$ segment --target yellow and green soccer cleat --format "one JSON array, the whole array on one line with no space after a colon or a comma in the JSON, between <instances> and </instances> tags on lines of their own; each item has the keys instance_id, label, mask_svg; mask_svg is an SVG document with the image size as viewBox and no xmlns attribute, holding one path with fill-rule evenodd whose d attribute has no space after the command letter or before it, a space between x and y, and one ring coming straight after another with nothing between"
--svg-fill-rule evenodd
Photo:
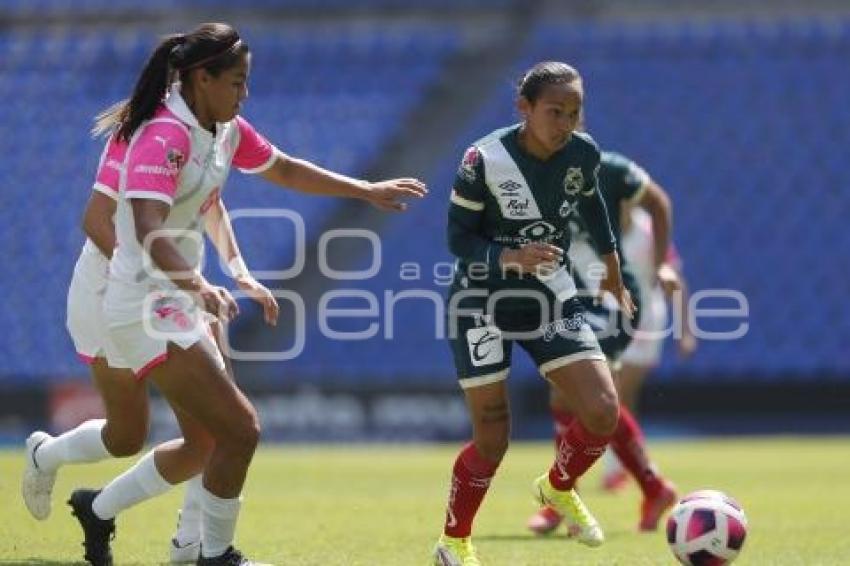
<instances>
[{"instance_id":1,"label":"yellow and green soccer cleat","mask_svg":"<svg viewBox=\"0 0 850 566\"><path fill-rule=\"evenodd\" d=\"M470 537L456 538L442 534L435 547L433 554L432 566L482 566Z\"/></svg>"},{"instance_id":2,"label":"yellow and green soccer cleat","mask_svg":"<svg viewBox=\"0 0 850 566\"><path fill-rule=\"evenodd\" d=\"M604 541L604 534L596 519L591 514L575 490L561 491L555 489L550 482L548 472L535 480L533 486L534 493L541 505L553 507L558 513L564 517L568 527L568 536L588 546L595 547L601 545Z\"/></svg>"}]
</instances>

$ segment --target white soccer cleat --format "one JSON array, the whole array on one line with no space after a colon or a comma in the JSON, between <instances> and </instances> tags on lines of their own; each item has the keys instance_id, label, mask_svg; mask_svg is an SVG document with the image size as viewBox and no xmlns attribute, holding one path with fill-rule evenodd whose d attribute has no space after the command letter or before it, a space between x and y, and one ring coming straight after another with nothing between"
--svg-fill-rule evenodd
<instances>
[{"instance_id":1,"label":"white soccer cleat","mask_svg":"<svg viewBox=\"0 0 850 566\"><path fill-rule=\"evenodd\" d=\"M193 564L197 562L200 555L200 541L193 541L181 544L177 538L172 538L170 545L170 562L173 564L184 564L189 563Z\"/></svg>"},{"instance_id":2,"label":"white soccer cleat","mask_svg":"<svg viewBox=\"0 0 850 566\"><path fill-rule=\"evenodd\" d=\"M22 479L21 492L25 505L34 518L38 520L45 520L51 514L51 497L56 477L56 471L47 472L38 468L35 459L35 452L42 443L53 438L44 431L36 431L30 435L26 441L25 457L26 461Z\"/></svg>"}]
</instances>

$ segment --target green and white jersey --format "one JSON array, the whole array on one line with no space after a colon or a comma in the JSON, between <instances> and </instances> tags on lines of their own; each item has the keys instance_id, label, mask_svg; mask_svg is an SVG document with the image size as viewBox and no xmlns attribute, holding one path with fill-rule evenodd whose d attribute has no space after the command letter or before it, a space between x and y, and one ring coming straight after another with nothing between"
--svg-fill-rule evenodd
<instances>
[{"instance_id":1,"label":"green and white jersey","mask_svg":"<svg viewBox=\"0 0 850 566\"><path fill-rule=\"evenodd\" d=\"M651 180L646 171L632 161L619 154L611 152L602 152L599 174L599 189L607 208L617 249L621 249L620 209L624 203L635 202L641 197ZM600 253L583 219L578 215L572 215L569 220L569 231L573 244L569 252L569 259L572 265L574 275L580 279L579 285L595 293L598 289L600 279L604 273L601 264ZM620 254L622 276L627 288L634 294L638 292L638 284L633 272L624 255Z\"/></svg>"},{"instance_id":2,"label":"green and white jersey","mask_svg":"<svg viewBox=\"0 0 850 566\"><path fill-rule=\"evenodd\" d=\"M521 276L511 271L503 272L498 260L504 247L517 248L530 242L552 243L567 250L570 245L569 220L574 217L580 218L601 254L609 253L615 249L615 241L604 202L598 187L600 152L590 135L575 132L566 145L545 161L528 154L518 143L519 124L493 132L476 142L466 151L457 174L451 196L448 225L449 250L458 258L455 281L456 288L478 287L493 290L507 288L552 290L560 299L576 290L567 269L559 270L554 278L539 278L531 274Z\"/></svg>"},{"instance_id":3,"label":"green and white jersey","mask_svg":"<svg viewBox=\"0 0 850 566\"><path fill-rule=\"evenodd\" d=\"M620 154L606 151L602 153L598 176L599 182L599 188L608 211L612 231L619 250L621 239L620 212L623 203L637 203L652 180L646 171L634 162ZM573 242L584 241L591 245L598 255L592 236L580 215L570 216L569 223Z\"/></svg>"}]
</instances>

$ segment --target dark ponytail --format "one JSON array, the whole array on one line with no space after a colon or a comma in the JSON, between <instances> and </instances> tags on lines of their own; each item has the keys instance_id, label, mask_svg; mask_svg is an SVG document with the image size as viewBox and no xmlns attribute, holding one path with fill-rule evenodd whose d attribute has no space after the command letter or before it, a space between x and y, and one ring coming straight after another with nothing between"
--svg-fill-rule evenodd
<instances>
[{"instance_id":1,"label":"dark ponytail","mask_svg":"<svg viewBox=\"0 0 850 566\"><path fill-rule=\"evenodd\" d=\"M217 76L224 70L235 66L250 50L233 27L225 23L207 23L200 26L188 34L177 34L165 37L152 53L140 75L130 98L114 104L96 116L92 132L95 136L108 135L114 131L119 140L128 141L142 123L150 119L162 102L173 79L173 73L178 71L180 80L185 83L190 82L190 71L202 68L212 75Z\"/></svg>"},{"instance_id":2,"label":"dark ponytail","mask_svg":"<svg viewBox=\"0 0 850 566\"><path fill-rule=\"evenodd\" d=\"M118 140L129 141L136 129L145 121L151 118L164 98L171 81L171 72L170 61L173 51L187 40L183 34L174 34L163 39L148 59L137 81L131 97L111 106L96 116L92 132L96 136L107 134L115 130Z\"/></svg>"}]
</instances>

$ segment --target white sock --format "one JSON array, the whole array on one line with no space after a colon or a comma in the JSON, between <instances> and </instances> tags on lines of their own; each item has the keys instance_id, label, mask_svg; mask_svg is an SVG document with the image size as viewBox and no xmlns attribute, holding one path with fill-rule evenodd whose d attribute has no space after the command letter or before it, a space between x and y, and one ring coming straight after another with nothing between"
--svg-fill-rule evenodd
<instances>
[{"instance_id":1,"label":"white sock","mask_svg":"<svg viewBox=\"0 0 850 566\"><path fill-rule=\"evenodd\" d=\"M201 534L201 521L202 483L202 474L198 474L187 481L185 494L183 504L179 514L177 530L174 536L180 546L199 541Z\"/></svg>"},{"instance_id":2,"label":"white sock","mask_svg":"<svg viewBox=\"0 0 850 566\"><path fill-rule=\"evenodd\" d=\"M169 490L172 486L160 474L156 467L154 459L154 450L146 454L130 469L110 482L93 501L93 511L100 519L107 519L114 518L119 512L140 502L157 496Z\"/></svg>"},{"instance_id":3,"label":"white sock","mask_svg":"<svg viewBox=\"0 0 850 566\"><path fill-rule=\"evenodd\" d=\"M205 487L201 486L202 513L201 550L203 557L210 558L222 555L233 543L236 525L241 503L241 497L225 499L210 493Z\"/></svg>"},{"instance_id":4,"label":"white sock","mask_svg":"<svg viewBox=\"0 0 850 566\"><path fill-rule=\"evenodd\" d=\"M77 427L57 437L44 441L35 452L35 459L39 469L49 472L54 471L64 464L69 463L96 462L111 457L102 440L102 430L106 423L104 419L87 420Z\"/></svg>"}]
</instances>

